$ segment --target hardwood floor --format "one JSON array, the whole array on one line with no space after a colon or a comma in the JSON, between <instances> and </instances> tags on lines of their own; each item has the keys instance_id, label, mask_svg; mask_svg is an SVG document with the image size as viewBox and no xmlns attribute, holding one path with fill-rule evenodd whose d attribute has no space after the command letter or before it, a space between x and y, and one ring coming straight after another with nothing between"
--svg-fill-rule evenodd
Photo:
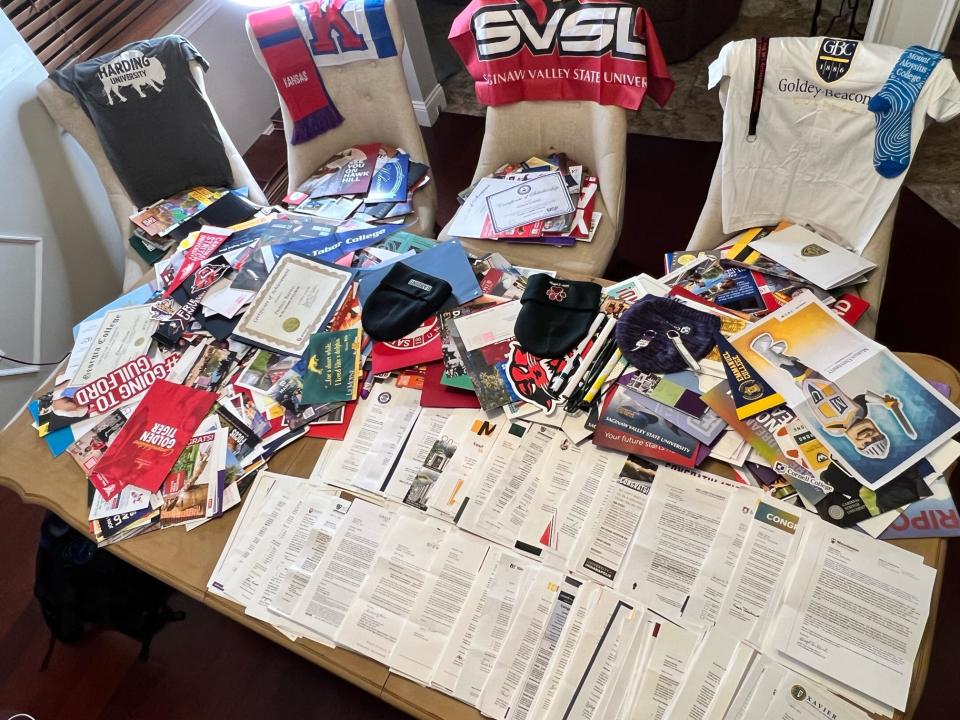
<instances>
[{"instance_id":1,"label":"hardwood floor","mask_svg":"<svg viewBox=\"0 0 960 720\"><path fill-rule=\"evenodd\" d=\"M21 711L39 720L151 720L155 719L256 720L263 718L336 718L389 720L406 716L326 672L183 596L175 596L170 604L187 612L187 620L169 626L155 638L148 663L137 662L138 644L115 633L97 633L76 647L58 645L45 672L39 670L50 637L32 595L34 553L43 510L25 505L11 492L0 489L0 546L4 563L0 583L0 720ZM897 221L879 338L894 348L934 353L960 366L960 338L952 326L960 305L947 273L935 274L937 267L960 268L960 232L911 192L905 191ZM683 248L696 221L717 155L719 145L631 135L628 142L629 163L625 222L620 244L608 271L610 277L624 277L643 270L659 275L664 251ZM948 555L937 632L927 687L915 720L941 720L955 716L956 648L960 646L960 541L953 540ZM456 209L455 193L469 184L482 139L483 119L444 113L436 126L425 133L440 197L439 222L446 222ZM253 171L259 177L272 177L271 165L282 161L282 145L273 141L273 154L261 152Z\"/></svg>"}]
</instances>

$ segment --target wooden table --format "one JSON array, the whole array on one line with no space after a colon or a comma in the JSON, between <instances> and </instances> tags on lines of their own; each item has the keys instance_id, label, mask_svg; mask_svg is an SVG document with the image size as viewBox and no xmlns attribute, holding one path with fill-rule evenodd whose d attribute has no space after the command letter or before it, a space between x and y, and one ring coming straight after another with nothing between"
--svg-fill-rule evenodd
<instances>
[{"instance_id":1,"label":"wooden table","mask_svg":"<svg viewBox=\"0 0 960 720\"><path fill-rule=\"evenodd\" d=\"M245 615L242 607L206 591L206 585L236 518L235 510L187 534L182 527L153 532L108 547L111 552L190 597L210 607L413 716L433 720L478 720L480 712L450 697L393 674L382 664L343 648L332 649L307 640L290 641L270 625ZM73 459L66 453L54 459L32 427L30 415L23 411L0 435L0 484L15 491L25 502L44 506L81 531L88 532L87 480ZM268 463L271 471L303 477L309 476L325 441L305 437L280 452ZM914 668L907 713L896 713L896 719L911 717L922 692L927 672L942 580L938 572L928 623ZM901 357L924 378L950 385L952 402L960 402L960 372L932 356L900 353ZM937 539L896 540L896 545L922 555L926 564L943 571L947 542Z\"/></svg>"}]
</instances>

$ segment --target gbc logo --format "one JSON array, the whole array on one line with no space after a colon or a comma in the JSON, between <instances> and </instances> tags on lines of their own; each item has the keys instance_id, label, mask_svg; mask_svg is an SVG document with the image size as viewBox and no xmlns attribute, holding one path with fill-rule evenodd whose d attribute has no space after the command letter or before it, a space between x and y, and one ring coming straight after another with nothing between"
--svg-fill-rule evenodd
<instances>
[{"instance_id":1,"label":"gbc logo","mask_svg":"<svg viewBox=\"0 0 960 720\"><path fill-rule=\"evenodd\" d=\"M615 57L636 60L646 60L645 43L634 32L638 9L633 7L582 4L578 9L556 8L546 17L543 23L537 23L531 9L512 5L491 6L479 11L473 16L472 25L479 60L491 60L515 54L525 47L534 55L549 55L559 46L561 54L575 56L600 56L609 51Z\"/></svg>"},{"instance_id":2,"label":"gbc logo","mask_svg":"<svg viewBox=\"0 0 960 720\"><path fill-rule=\"evenodd\" d=\"M825 53L834 57L844 58L852 56L858 43L844 40L832 39L828 39L823 42L822 48Z\"/></svg>"}]
</instances>

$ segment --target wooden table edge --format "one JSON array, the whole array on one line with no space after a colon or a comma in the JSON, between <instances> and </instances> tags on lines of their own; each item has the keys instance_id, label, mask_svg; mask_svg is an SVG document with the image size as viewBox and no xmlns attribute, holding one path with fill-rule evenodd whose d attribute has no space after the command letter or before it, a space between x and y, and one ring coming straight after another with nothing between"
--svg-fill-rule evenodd
<instances>
[{"instance_id":1,"label":"wooden table edge","mask_svg":"<svg viewBox=\"0 0 960 720\"><path fill-rule=\"evenodd\" d=\"M423 720L453 720L449 714L438 715L429 708L410 701L394 691L394 686L412 682L391 672L388 667L344 648L329 649L319 645L326 653L314 649L310 640L291 641L269 624L246 615L241 606L208 592L205 587L195 588L137 556L121 542L107 546L108 550L122 559L156 577L185 595L211 608L359 688L374 695L394 707ZM932 639L941 597L942 577L947 547L946 539L937 537L935 561L937 572L929 616L913 668L910 693L906 713L896 711L893 720L910 720L921 697L926 683L933 643ZM57 514L82 533L91 535L85 523L75 521L67 510L51 498L31 493L0 469L0 485L12 490L26 503L39 505ZM933 356L914 353L897 353L901 358L916 358L939 365L950 378L951 402L960 402L960 372L947 362ZM329 656L340 653L361 658L383 670L376 679L354 671ZM425 687L425 692L434 693L445 702L454 703L458 710L457 717L477 719L482 717L478 710L437 690ZM0 441L10 426L16 421L18 416L0 433ZM295 444L291 450L299 455L303 450ZM183 528L174 528L173 532L183 532Z\"/></svg>"}]
</instances>

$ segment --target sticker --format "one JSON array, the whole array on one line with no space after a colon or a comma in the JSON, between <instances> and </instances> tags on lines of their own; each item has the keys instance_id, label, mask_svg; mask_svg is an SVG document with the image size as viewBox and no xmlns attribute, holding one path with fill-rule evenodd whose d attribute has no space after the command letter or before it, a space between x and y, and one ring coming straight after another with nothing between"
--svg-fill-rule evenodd
<instances>
[{"instance_id":1,"label":"sticker","mask_svg":"<svg viewBox=\"0 0 960 720\"><path fill-rule=\"evenodd\" d=\"M549 413L554 407L556 400L547 390L551 374L550 363L559 364L560 360L542 360L528 353L522 349L517 341L511 341L505 372L510 388L520 399L530 403Z\"/></svg>"}]
</instances>

